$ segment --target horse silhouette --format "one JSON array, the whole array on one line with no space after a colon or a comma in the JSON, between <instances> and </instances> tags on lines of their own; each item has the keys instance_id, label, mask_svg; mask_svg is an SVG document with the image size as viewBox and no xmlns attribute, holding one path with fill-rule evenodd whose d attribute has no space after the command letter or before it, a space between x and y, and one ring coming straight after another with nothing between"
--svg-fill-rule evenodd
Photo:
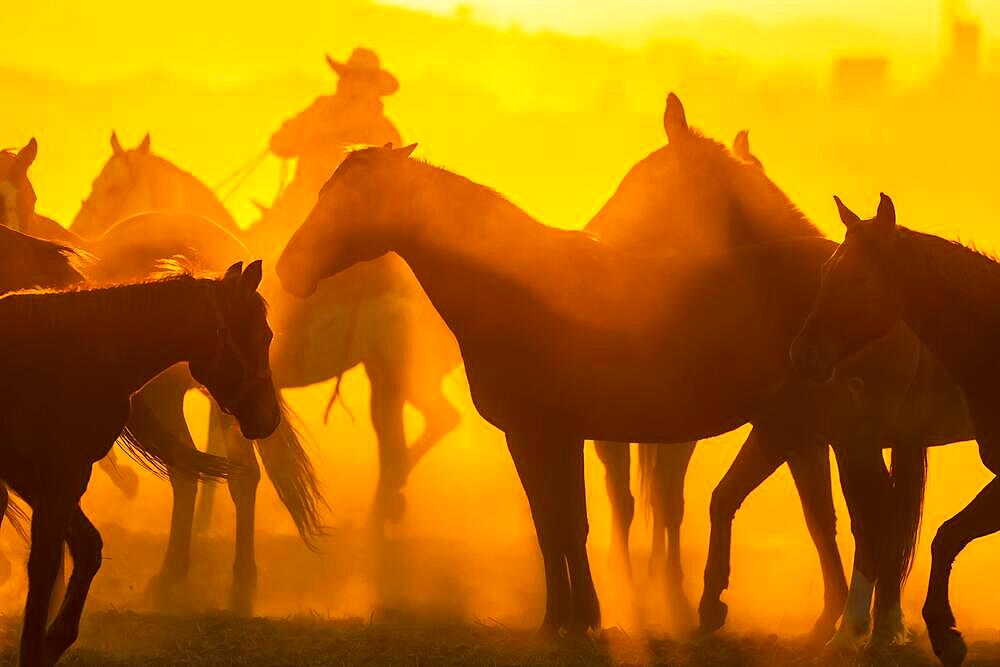
<instances>
[{"instance_id":1,"label":"horse silhouette","mask_svg":"<svg viewBox=\"0 0 1000 667\"><path fill-rule=\"evenodd\" d=\"M964 245L897 225L894 206L890 198L883 193L875 218L863 221L837 198L840 217L847 229L845 241L824 266L821 287L814 306L791 349L792 360L802 372L820 381L830 378L841 361L902 321L906 323L928 346L964 391L983 463L994 474L1000 473L1000 432L998 426L996 370L1000 362L995 347L1000 312L995 301L1000 279L1000 262ZM928 590L923 612L933 650L945 666L961 665L967 650L950 607L948 591L952 562L970 541L1000 531L1000 482L993 478L966 507L939 527L931 546L932 558Z\"/></svg>"},{"instance_id":2,"label":"horse silhouette","mask_svg":"<svg viewBox=\"0 0 1000 667\"><path fill-rule=\"evenodd\" d=\"M0 299L4 324L0 373L5 379L0 420L0 476L33 508L27 597L19 660L22 665L50 665L57 661L76 638L89 587L101 564L101 536L78 505L87 487L92 464L104 457L122 434L130 412L130 397L151 379L176 363L186 362L193 374L238 421L246 438L265 438L277 428L281 413L270 378L268 351L271 336L262 298L255 292L261 278L261 264L256 261L244 271L238 262L221 279L197 279L187 274L154 282L81 291L13 293ZM125 442L161 472L170 467L196 477L225 477L231 469L226 460L191 451L186 457L127 436ZM74 563L63 604L49 627L46 614L65 540ZM59 405L59 418L53 418L51 405Z\"/></svg>"},{"instance_id":3,"label":"horse silhouette","mask_svg":"<svg viewBox=\"0 0 1000 667\"><path fill-rule=\"evenodd\" d=\"M836 539L827 447L801 448L787 461L802 502L804 515L819 556L825 584L824 607L812 633L816 640L828 638L838 614L845 613L835 642L849 646L864 637L870 628L873 585L878 582L873 643L890 642L906 637L898 596L912 558L920 519L926 460L921 446L964 439L971 430L961 391L947 376L935 359L905 332L898 332L896 343L886 342L909 385L859 383L851 400L858 404L856 412L842 416L847 424L869 417L875 421L852 432L841 426L836 452L849 508L871 504L884 508L891 502L897 531L869 520L877 513L867 510L851 524L857 546L849 596L844 605L845 584ZM751 152L747 132L737 134L732 151L689 127L679 98L669 95L664 114L664 128L670 142L635 165L586 228L608 243L629 252L646 254L723 252L730 248L773 240L820 235L818 231L766 175L760 161ZM700 606L703 630L720 621L720 579L728 570L728 526L747 495L768 476L767 458L744 448L712 495L711 512L712 528L705 588ZM646 496L654 505L654 546L663 536L655 521L657 503L668 527L678 534L683 504L683 474L691 453L690 446L640 446L640 468L653 489ZM628 449L599 443L599 454L618 462L608 467L608 484L619 490L611 494L630 503L627 475L612 479L612 472L628 470ZM668 564L668 600L682 600L678 539L672 536ZM892 444L892 473L886 471L877 444L882 437ZM616 524L615 533L627 535L627 523ZM883 541L892 533L892 544Z\"/></svg>"},{"instance_id":4,"label":"horse silhouette","mask_svg":"<svg viewBox=\"0 0 1000 667\"><path fill-rule=\"evenodd\" d=\"M669 142L633 166L585 229L613 247L632 253L654 254L719 252L737 246L777 239L821 234L764 174L762 164L750 149L748 131L739 132L731 150L689 128L680 99L671 93L667 100L662 122ZM690 607L683 589L680 536L684 507L684 479L696 443L685 445L639 444L639 471L654 525L649 573L665 575L668 604L682 624L690 616ZM826 633L842 610L847 588L837 544L827 448L817 448L788 462L800 494L807 523L820 556L826 590L826 605L816 629ZM629 576L628 536L635 502L629 488L630 450L615 443L596 441L595 448L606 469L606 480L612 507L611 563ZM739 505L743 498L724 501L724 506Z\"/></svg>"},{"instance_id":5,"label":"horse silhouette","mask_svg":"<svg viewBox=\"0 0 1000 667\"><path fill-rule=\"evenodd\" d=\"M601 616L585 550L588 529L582 471L583 438L645 442L682 442L726 432L749 421L755 426L741 457L764 477L799 450L845 439L872 423L872 414L861 414L849 381L821 387L797 378L786 352L818 288L818 270L836 244L822 238L801 238L754 245L721 254L662 257L631 255L606 246L588 234L546 228L495 192L455 174L411 158L412 148L370 148L351 153L325 187L314 210L283 251L276 270L286 290L307 297L324 277L391 251L405 259L459 342L476 407L485 419L503 430L529 502L545 566L547 601L543 630L552 633L596 627ZM847 377L865 382L876 398L887 392L901 404L912 382L919 343L903 330L853 361ZM706 572L706 595L718 597L728 578L728 557L717 559L726 569ZM876 452L896 435L881 423L862 443ZM713 548L728 547L728 525L713 528ZM958 415L954 429L967 426Z\"/></svg>"}]
</instances>

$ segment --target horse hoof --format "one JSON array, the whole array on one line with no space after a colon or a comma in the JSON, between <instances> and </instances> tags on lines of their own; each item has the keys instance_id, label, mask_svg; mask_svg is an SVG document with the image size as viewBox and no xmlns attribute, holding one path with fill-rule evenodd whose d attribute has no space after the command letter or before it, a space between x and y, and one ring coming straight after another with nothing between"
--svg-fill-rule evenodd
<instances>
[{"instance_id":1,"label":"horse hoof","mask_svg":"<svg viewBox=\"0 0 1000 667\"><path fill-rule=\"evenodd\" d=\"M825 649L829 652L839 654L847 654L858 653L865 638L868 634L868 627L857 627L856 625L845 620L840 625L826 644Z\"/></svg>"},{"instance_id":2,"label":"horse hoof","mask_svg":"<svg viewBox=\"0 0 1000 667\"><path fill-rule=\"evenodd\" d=\"M230 593L229 604L229 609L231 613L237 616L248 618L253 617L255 593L254 590L245 588L241 586L234 586Z\"/></svg>"},{"instance_id":3,"label":"horse hoof","mask_svg":"<svg viewBox=\"0 0 1000 667\"><path fill-rule=\"evenodd\" d=\"M821 647L827 645L834 637L837 631L837 627L836 620L831 620L824 617L817 620L807 637L807 643L813 646Z\"/></svg>"},{"instance_id":4,"label":"horse hoof","mask_svg":"<svg viewBox=\"0 0 1000 667\"><path fill-rule=\"evenodd\" d=\"M539 639L546 642L554 642L559 640L562 636L559 624L546 618L534 635Z\"/></svg>"},{"instance_id":5,"label":"horse hoof","mask_svg":"<svg viewBox=\"0 0 1000 667\"><path fill-rule=\"evenodd\" d=\"M405 497L400 490L390 490L380 492L376 502L377 504L376 513L379 519L393 523L397 523L402 520L406 507L406 502Z\"/></svg>"},{"instance_id":6,"label":"horse hoof","mask_svg":"<svg viewBox=\"0 0 1000 667\"><path fill-rule=\"evenodd\" d=\"M701 633L708 634L712 633L722 628L725 624L728 612L728 605L720 600L713 600L709 601L703 600L699 607L699 614L700 622L699 629Z\"/></svg>"},{"instance_id":7,"label":"horse hoof","mask_svg":"<svg viewBox=\"0 0 1000 667\"><path fill-rule=\"evenodd\" d=\"M967 653L967 647L960 632L956 628L951 627L935 630L928 627L928 633L934 652L938 657L944 667L959 667L963 663Z\"/></svg>"}]
</instances>

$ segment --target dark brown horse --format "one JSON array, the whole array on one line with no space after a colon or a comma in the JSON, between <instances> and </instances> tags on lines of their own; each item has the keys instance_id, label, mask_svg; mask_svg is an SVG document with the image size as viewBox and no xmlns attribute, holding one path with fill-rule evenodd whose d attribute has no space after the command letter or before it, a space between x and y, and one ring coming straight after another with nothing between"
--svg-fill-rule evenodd
<instances>
[{"instance_id":1,"label":"dark brown horse","mask_svg":"<svg viewBox=\"0 0 1000 667\"><path fill-rule=\"evenodd\" d=\"M751 153L747 131L737 134L732 151L688 126L681 100L671 93L662 119L668 143L631 167L610 199L584 228L604 242L623 251L639 254L717 253L735 247L779 239L820 235L818 229L806 219L764 173L760 160ZM653 522L652 549L648 571L665 579L668 603L679 621L689 618L690 610L683 588L680 539L684 508L684 481L695 443L666 445L639 444L639 468ZM788 462L802 501L806 522L819 554L826 591L826 606L815 629L822 640L843 608L847 588L837 544L827 448L816 448ZM628 538L635 502L629 487L630 465L629 448L598 440L594 446L606 469L606 481L612 508L611 563L629 573ZM737 508L744 498L730 495L739 487L729 484L720 486L716 519L726 521L725 508ZM717 548L712 556L723 555Z\"/></svg>"},{"instance_id":2,"label":"dark brown horse","mask_svg":"<svg viewBox=\"0 0 1000 667\"><path fill-rule=\"evenodd\" d=\"M1000 420L998 414L1000 355L995 344L1000 330L1000 307L995 300L1000 283L1000 262L961 244L898 226L892 201L883 193L875 218L865 222L836 199L847 232L845 241L824 266L821 287L813 309L791 349L792 360L802 372L821 381L830 378L843 360L904 321L929 347L964 391L984 465L995 474L1000 474ZM993 478L963 510L940 526L933 541L930 579L923 614L935 654L949 667L962 664L967 651L949 604L948 587L953 561L970 541L1000 531L1000 480Z\"/></svg>"},{"instance_id":3,"label":"dark brown horse","mask_svg":"<svg viewBox=\"0 0 1000 667\"><path fill-rule=\"evenodd\" d=\"M866 382L865 402L859 403L851 381L820 387L795 379L786 351L818 287L818 267L836 245L826 239L806 238L759 245L721 255L662 258L636 256L613 250L586 234L546 228L494 192L451 173L409 158L408 149L367 149L351 154L325 187L312 214L286 247L276 269L286 288L296 295L310 295L322 278L393 250L406 260L460 343L474 402L482 416L503 430L529 500L545 565L547 592L546 631L581 630L599 624L599 608L586 556L587 523L582 471L582 441L587 437L627 442L682 442L722 433L750 421L755 426L741 455L759 475L753 486L799 450L858 435L859 428L870 428L869 400L880 409L911 386L919 345L905 330L854 362L847 377ZM877 454L890 434L882 421L862 444ZM724 587L728 571L706 573L706 595L718 595ZM728 530L714 534L713 543L728 550Z\"/></svg>"},{"instance_id":4,"label":"dark brown horse","mask_svg":"<svg viewBox=\"0 0 1000 667\"><path fill-rule=\"evenodd\" d=\"M75 640L87 593L101 562L101 536L78 506L87 487L92 465L108 453L128 421L131 395L165 369L183 361L220 404L236 417L246 438L265 438L277 428L281 413L270 378L268 351L271 337L263 301L255 290L261 279L261 263L253 263L243 272L241 263L233 266L222 279L197 279L184 275L150 283L76 292L15 293L0 299L3 322L0 374L5 379L0 411L0 477L33 508L28 569L29 586L21 642L21 665L52 665ZM193 452L185 456L128 438L129 444L161 471L167 466L197 477L222 477L230 470L225 460ZM48 605L65 540L75 563L63 603L50 627L46 622ZM58 406L59 419L53 419L53 405Z\"/></svg>"},{"instance_id":5,"label":"dark brown horse","mask_svg":"<svg viewBox=\"0 0 1000 667\"><path fill-rule=\"evenodd\" d=\"M0 224L0 296L11 292L33 288L64 289L84 281L84 277L76 268L79 258L74 250L61 245L22 234ZM7 486L0 483L0 519L9 512L12 524L19 533L26 535L22 512L15 506L10 504ZM0 554L0 571L5 572L3 579L9 576L10 564L5 555Z\"/></svg>"}]
</instances>

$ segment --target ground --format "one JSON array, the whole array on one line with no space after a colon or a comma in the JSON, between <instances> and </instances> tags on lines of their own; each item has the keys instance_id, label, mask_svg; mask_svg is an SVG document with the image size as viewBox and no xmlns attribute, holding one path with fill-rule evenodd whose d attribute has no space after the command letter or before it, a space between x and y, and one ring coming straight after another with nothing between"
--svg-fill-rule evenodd
<instances>
[{"instance_id":1,"label":"ground","mask_svg":"<svg viewBox=\"0 0 1000 667\"><path fill-rule=\"evenodd\" d=\"M639 640L614 629L599 640L552 644L535 639L531 632L511 630L488 621L467 624L439 623L407 618L335 619L308 616L279 619L242 619L220 613L179 617L107 610L87 615L79 642L61 662L66 665L297 665L577 665L644 664L724 667L729 665L772 667L812 665L937 665L923 643L875 656L848 657L824 655L795 641L761 636L725 636L678 642L660 639ZM968 665L1000 665L1000 643L975 643L971 648ZM20 624L16 617L0 620L0 634L7 645L13 644ZM12 647L0 654L0 665L15 665L16 655Z\"/></svg>"}]
</instances>

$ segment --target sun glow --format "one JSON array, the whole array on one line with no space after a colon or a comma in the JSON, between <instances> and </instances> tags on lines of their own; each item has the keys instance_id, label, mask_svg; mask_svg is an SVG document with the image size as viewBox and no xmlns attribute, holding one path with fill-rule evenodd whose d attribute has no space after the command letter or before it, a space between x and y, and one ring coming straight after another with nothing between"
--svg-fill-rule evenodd
<instances>
[{"instance_id":1,"label":"sun glow","mask_svg":"<svg viewBox=\"0 0 1000 667\"><path fill-rule=\"evenodd\" d=\"M282 122L336 87L323 53L344 59L356 45L371 47L400 82L399 94L385 98L385 109L406 142L418 142L417 155L495 188L547 224L578 229L600 208L632 165L665 142L662 119L667 92L680 93L692 125L728 144L744 128L767 173L822 230L836 239L843 234L830 198L835 192L874 211L879 191L891 192L904 225L1000 248L995 160L1000 148L995 119L1000 111L1000 3L970 0L966 13L982 26L971 61L953 44L949 15L935 2L848 0L714 0L698 3L645 0L558 2L425 0L260 3L108 0L81 2L14 2L2 12L7 29L0 45L0 146L20 146L37 136L41 152L31 172L40 211L68 225L110 152L112 129L129 149L150 132L153 150L214 187L259 155ZM398 533L413 542L428 576L406 589L402 605L527 624L540 615L542 591L528 511L501 436L477 416L461 371L446 378L444 391L462 411L463 423L420 467L407 489L409 515ZM793 633L807 630L819 607L820 575L789 476L782 470L744 505L735 524L731 604L732 628ZM318 442L317 457L337 526L363 524L377 473L377 451L367 412L370 387L360 370L344 376L341 404L323 421L331 384L288 392ZM932 450L923 537L904 606L911 619L919 618L933 530L970 499L988 477L972 444ZM363 574L374 565L361 556L350 556L351 578L334 579L341 560L318 565L330 583L276 582L262 589L262 612L277 614L324 606L334 614L369 614L380 592ZM696 597L705 558L710 493L747 435L745 429L699 446L688 477L684 553L689 593ZM85 499L99 523L113 524L111 543L132 544L141 532L164 533L170 520L166 486L145 481L136 502L126 504L102 478ZM994 570L999 537L971 547L953 578L954 599L966 630L995 634L1000 582L980 576ZM615 601L616 588L605 567L610 520L602 469L588 447L587 470L591 558L606 602L607 625L632 623L641 613ZM244 227L273 199L290 165L271 155L224 202ZM285 547L295 531L269 487L261 500L259 526ZM109 602L128 601L132 580L148 574L123 558L107 566L116 574L102 590ZM852 545L845 504L836 490L841 552L849 564ZM482 559L504 553L514 565L456 565L456 552ZM640 554L649 550L646 526L633 529ZM229 530L229 508L217 510L215 531ZM421 417L407 410L407 432L419 433ZM198 396L186 406L193 419L205 416ZM0 592L6 610L21 602L9 590ZM314 566L315 556L298 549L293 558Z\"/></svg>"}]
</instances>

